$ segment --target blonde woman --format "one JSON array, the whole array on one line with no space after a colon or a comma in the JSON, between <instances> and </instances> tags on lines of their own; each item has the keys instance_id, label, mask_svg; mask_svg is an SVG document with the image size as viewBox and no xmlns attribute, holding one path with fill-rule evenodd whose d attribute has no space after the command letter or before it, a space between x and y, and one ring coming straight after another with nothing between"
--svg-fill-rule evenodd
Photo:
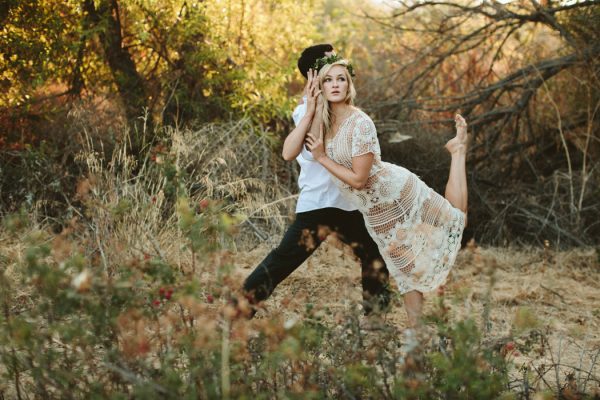
<instances>
[{"instance_id":1,"label":"blonde woman","mask_svg":"<svg viewBox=\"0 0 600 400\"><path fill-rule=\"evenodd\" d=\"M433 291L444 282L454 262L460 247L462 233L466 224L467 198L466 170L467 128L465 120L459 114L455 116L457 135L445 145L451 156L450 173L444 197L432 190L414 174L402 167L381 161L379 144L375 127L371 119L361 110L352 105L356 92L351 78L352 66L345 60L333 56L319 59L317 63L322 65L318 77L323 98L322 121L312 121L321 125L321 136L307 134L307 145L313 156L330 174L344 196L362 213L367 229L379 248L380 252L404 299L410 327L418 327L423 301L423 292Z\"/></svg>"}]
</instances>

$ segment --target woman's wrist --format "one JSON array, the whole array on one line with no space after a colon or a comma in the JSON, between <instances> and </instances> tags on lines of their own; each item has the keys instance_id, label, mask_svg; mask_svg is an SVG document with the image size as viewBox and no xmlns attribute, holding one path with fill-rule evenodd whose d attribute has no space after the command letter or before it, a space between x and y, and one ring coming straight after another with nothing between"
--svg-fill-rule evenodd
<instances>
[{"instance_id":1,"label":"woman's wrist","mask_svg":"<svg viewBox=\"0 0 600 400\"><path fill-rule=\"evenodd\" d=\"M318 162L322 164L328 157L327 157L326 153L322 153L315 155L313 154L314 159Z\"/></svg>"}]
</instances>

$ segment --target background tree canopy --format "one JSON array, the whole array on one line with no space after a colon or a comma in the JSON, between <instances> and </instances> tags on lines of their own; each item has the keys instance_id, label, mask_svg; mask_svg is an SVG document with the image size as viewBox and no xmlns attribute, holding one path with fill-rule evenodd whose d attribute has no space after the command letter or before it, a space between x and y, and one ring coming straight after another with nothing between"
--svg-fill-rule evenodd
<instances>
[{"instance_id":1,"label":"background tree canopy","mask_svg":"<svg viewBox=\"0 0 600 400\"><path fill-rule=\"evenodd\" d=\"M8 211L23 203L44 205L42 214L56 214L75 191L75 182L83 172L74 160L87 139L109 150L118 142L129 141L129 152L142 160L153 146L169 138L168 127L198 128L208 123L225 123L248 118L267 133L273 155L279 154L278 145L290 128L289 115L304 84L294 65L302 49L313 43L330 42L357 67L358 103L376 119L386 158L416 171L438 190L444 186L447 164L441 145L450 134L452 114L459 110L468 118L474 136L470 156L471 224L467 235L489 243L554 241L567 244L599 243L600 223L598 172L600 145L598 134L600 6L597 1L399 1L374 1L363 4L347 0L208 0L204 1L150 0L7 0L0 9L0 53L1 205ZM273 173L283 176L289 173L289 166ZM52 182L41 187L34 182Z\"/></svg>"}]
</instances>

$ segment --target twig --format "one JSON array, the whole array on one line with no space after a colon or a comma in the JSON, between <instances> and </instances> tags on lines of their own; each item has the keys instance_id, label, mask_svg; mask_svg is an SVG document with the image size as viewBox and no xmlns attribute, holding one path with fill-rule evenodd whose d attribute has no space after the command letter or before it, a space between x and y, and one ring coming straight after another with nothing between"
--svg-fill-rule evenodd
<instances>
[{"instance_id":1,"label":"twig","mask_svg":"<svg viewBox=\"0 0 600 400\"><path fill-rule=\"evenodd\" d=\"M266 241L268 238L268 236L263 232L254 224L248 219L247 219L242 222L242 223L246 223L250 226L257 237L262 241Z\"/></svg>"},{"instance_id":2,"label":"twig","mask_svg":"<svg viewBox=\"0 0 600 400\"><path fill-rule=\"evenodd\" d=\"M561 354L562 346L562 341L563 339L562 334L559 338L558 350L557 357L557 361L555 365L555 375L557 387L557 398L560 398L561 389L560 386L560 379L559 375L560 363Z\"/></svg>"},{"instance_id":3,"label":"twig","mask_svg":"<svg viewBox=\"0 0 600 400\"><path fill-rule=\"evenodd\" d=\"M550 91L545 80L538 70L536 71L538 75L542 81L542 86L545 88L546 96L552 105L555 111L558 122L558 128L560 137L564 150L567 163L569 181L570 201L570 209L571 213L576 210L575 203L575 198L573 182L573 174L572 163L570 154L563 129L563 124L559 108L554 99L550 94Z\"/></svg>"},{"instance_id":4,"label":"twig","mask_svg":"<svg viewBox=\"0 0 600 400\"><path fill-rule=\"evenodd\" d=\"M230 349L229 344L230 326L230 322L228 319L224 319L223 324L223 333L221 355L221 381L222 399L228 399L230 395L230 378L229 355Z\"/></svg>"},{"instance_id":5,"label":"twig","mask_svg":"<svg viewBox=\"0 0 600 400\"><path fill-rule=\"evenodd\" d=\"M567 237L575 243L581 246L587 245L580 239L576 236L561 228L556 223L554 226L548 225L550 227L554 229L559 235L561 234ZM544 219L524 208L518 206L517 210L519 210L521 214L514 213L516 215L520 215L543 223Z\"/></svg>"},{"instance_id":6,"label":"twig","mask_svg":"<svg viewBox=\"0 0 600 400\"><path fill-rule=\"evenodd\" d=\"M593 358L592 365L591 365L586 378L583 385L582 392L585 393L586 385L587 387L587 382L590 380L593 369L594 369L599 357L600 353L600 348L596 353Z\"/></svg>"},{"instance_id":7,"label":"twig","mask_svg":"<svg viewBox=\"0 0 600 400\"><path fill-rule=\"evenodd\" d=\"M587 341L587 334L584 340L583 345L580 352L579 363L579 371L577 371L577 380L576 378L577 387L580 387L581 377L581 371L583 364L583 359L585 354Z\"/></svg>"},{"instance_id":8,"label":"twig","mask_svg":"<svg viewBox=\"0 0 600 400\"><path fill-rule=\"evenodd\" d=\"M526 266L527 266L543 261L542 259L535 259L531 261L529 261L520 265L519 268L520 269Z\"/></svg>"},{"instance_id":9,"label":"twig","mask_svg":"<svg viewBox=\"0 0 600 400\"><path fill-rule=\"evenodd\" d=\"M108 265L101 242L100 241L99 235L95 224L90 224L91 227L94 233L98 247L98 248L100 252L103 263L105 273L108 275L109 273L108 269Z\"/></svg>"},{"instance_id":10,"label":"twig","mask_svg":"<svg viewBox=\"0 0 600 400\"><path fill-rule=\"evenodd\" d=\"M540 287L546 290L559 297L564 304L567 304L564 298L561 294L554 290L547 287L542 284L540 284Z\"/></svg>"},{"instance_id":11,"label":"twig","mask_svg":"<svg viewBox=\"0 0 600 400\"><path fill-rule=\"evenodd\" d=\"M166 260L166 258L164 254L160 248L157 241L156 240L150 231L149 230L147 236L155 251L158 253L162 260Z\"/></svg>"},{"instance_id":12,"label":"twig","mask_svg":"<svg viewBox=\"0 0 600 400\"><path fill-rule=\"evenodd\" d=\"M274 201L269 203L267 203L260 207L255 210L250 214L246 217L248 218L252 217L255 214L264 209L282 202L295 199L299 196L298 194L294 194Z\"/></svg>"},{"instance_id":13,"label":"twig","mask_svg":"<svg viewBox=\"0 0 600 400\"><path fill-rule=\"evenodd\" d=\"M538 376L539 380L541 379L548 388L551 388L551 384L545 379L545 376L546 372L550 370L552 368L549 366L546 371L542 369L541 372L536 366L532 364L532 368L534 369ZM537 383L537 382L538 381L534 382Z\"/></svg>"},{"instance_id":14,"label":"twig","mask_svg":"<svg viewBox=\"0 0 600 400\"><path fill-rule=\"evenodd\" d=\"M107 369L117 373L130 382L146 386L146 385L151 387L156 391L164 395L170 394L169 393L166 388L151 381L144 380L138 376L133 372L116 365L108 362L104 362L103 364Z\"/></svg>"}]
</instances>

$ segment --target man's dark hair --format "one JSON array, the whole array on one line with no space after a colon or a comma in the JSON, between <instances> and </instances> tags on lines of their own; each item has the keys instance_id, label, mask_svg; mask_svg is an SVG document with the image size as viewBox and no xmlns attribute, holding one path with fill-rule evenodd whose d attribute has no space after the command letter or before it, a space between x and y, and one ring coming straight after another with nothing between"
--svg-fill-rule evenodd
<instances>
[{"instance_id":1,"label":"man's dark hair","mask_svg":"<svg viewBox=\"0 0 600 400\"><path fill-rule=\"evenodd\" d=\"M299 59L297 64L298 68L304 77L308 79L308 70L313 67L317 59L324 57L326 52L333 51L333 46L330 44L320 44L311 46L304 49Z\"/></svg>"}]
</instances>

